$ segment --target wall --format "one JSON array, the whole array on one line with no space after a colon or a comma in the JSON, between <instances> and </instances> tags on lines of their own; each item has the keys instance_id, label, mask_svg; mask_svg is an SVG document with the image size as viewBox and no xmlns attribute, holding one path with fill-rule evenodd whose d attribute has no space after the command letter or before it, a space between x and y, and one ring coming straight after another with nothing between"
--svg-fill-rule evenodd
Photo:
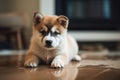
<instances>
[{"instance_id":1,"label":"wall","mask_svg":"<svg viewBox=\"0 0 120 80\"><path fill-rule=\"evenodd\" d=\"M26 40L28 46L29 42L29 41L31 34L32 29L31 31L32 27L32 18L33 14L35 11L39 11L39 0L0 0L0 13L6 13L13 12L24 13L28 15L30 21L27 27L26 28L25 36L27 40L27 42Z\"/></svg>"},{"instance_id":2,"label":"wall","mask_svg":"<svg viewBox=\"0 0 120 80\"><path fill-rule=\"evenodd\" d=\"M54 15L55 13L55 0L40 0L40 2L38 3L40 3L39 7L39 11L44 15Z\"/></svg>"}]
</instances>

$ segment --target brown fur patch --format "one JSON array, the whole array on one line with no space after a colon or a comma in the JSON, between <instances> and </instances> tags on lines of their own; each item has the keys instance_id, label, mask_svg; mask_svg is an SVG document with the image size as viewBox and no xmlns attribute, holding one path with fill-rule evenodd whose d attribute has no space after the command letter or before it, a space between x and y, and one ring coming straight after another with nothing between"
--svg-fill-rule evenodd
<instances>
[{"instance_id":1,"label":"brown fur patch","mask_svg":"<svg viewBox=\"0 0 120 80\"><path fill-rule=\"evenodd\" d=\"M43 30L47 31L53 27L53 26L57 27L57 31L58 30L60 34L64 32L63 31L66 29L57 21L58 17L59 16L44 16L41 22L42 23L40 23L36 25L34 25L35 30L39 31L43 29Z\"/></svg>"}]
</instances>

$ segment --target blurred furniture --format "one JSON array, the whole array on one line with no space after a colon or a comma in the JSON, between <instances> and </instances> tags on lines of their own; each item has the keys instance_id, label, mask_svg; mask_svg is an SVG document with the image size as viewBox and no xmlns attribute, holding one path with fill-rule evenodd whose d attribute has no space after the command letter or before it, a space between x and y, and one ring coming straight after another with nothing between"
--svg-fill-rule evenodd
<instances>
[{"instance_id":1,"label":"blurred furniture","mask_svg":"<svg viewBox=\"0 0 120 80\"><path fill-rule=\"evenodd\" d=\"M106 51L106 48L110 50L120 50L120 43L119 45L120 41L120 31L69 31L69 35L70 33L78 42L81 50L82 48L83 50L83 46L86 51L85 46L88 50L89 47L89 50L101 50L105 49Z\"/></svg>"},{"instance_id":2,"label":"blurred furniture","mask_svg":"<svg viewBox=\"0 0 120 80\"><path fill-rule=\"evenodd\" d=\"M13 42L12 45L16 46L16 49L23 49L23 45L24 41L23 43L24 39L24 29L25 23L23 19L22 21L22 18L16 14L15 13L11 13L9 14L0 14L0 35L4 35L6 38L6 40L9 44L11 42L11 38L14 38L15 42L14 40L14 44Z\"/></svg>"}]
</instances>

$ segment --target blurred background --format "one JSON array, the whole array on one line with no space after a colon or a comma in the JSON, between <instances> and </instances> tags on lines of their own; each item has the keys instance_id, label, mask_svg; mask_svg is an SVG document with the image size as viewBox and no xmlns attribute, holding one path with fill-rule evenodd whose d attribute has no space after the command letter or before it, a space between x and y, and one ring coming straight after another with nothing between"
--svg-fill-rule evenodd
<instances>
[{"instance_id":1,"label":"blurred background","mask_svg":"<svg viewBox=\"0 0 120 80\"><path fill-rule=\"evenodd\" d=\"M120 80L120 0L0 0L0 80L20 80L18 79L25 80L44 80L48 79L55 80L89 80L102 80ZM79 47L79 52L82 59L83 60L77 63L75 62L70 62L70 64L66 65L64 69L49 69L51 65L45 66L43 65L32 69L23 67L25 54L29 47L30 43L30 39L32 35L32 24L33 26L32 19L33 15L36 11L41 13L44 15L64 15L68 17L70 19L69 28L68 32L77 40ZM46 60L50 57L45 54L46 58Z\"/></svg>"},{"instance_id":2,"label":"blurred background","mask_svg":"<svg viewBox=\"0 0 120 80\"><path fill-rule=\"evenodd\" d=\"M0 0L0 50L19 50L23 49L24 50L28 49L30 42L30 38L32 34L32 17L34 12L38 11L44 15L63 15L67 16L70 20L69 29L69 33L74 36L77 40L80 48L80 50L95 51L101 51L105 50L114 51L120 51L120 5L120 0Z\"/></svg>"}]
</instances>

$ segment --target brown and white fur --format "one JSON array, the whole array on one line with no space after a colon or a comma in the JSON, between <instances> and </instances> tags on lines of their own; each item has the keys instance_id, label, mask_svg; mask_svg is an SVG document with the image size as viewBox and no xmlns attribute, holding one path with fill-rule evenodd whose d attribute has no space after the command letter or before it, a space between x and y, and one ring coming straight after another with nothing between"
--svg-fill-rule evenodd
<instances>
[{"instance_id":1,"label":"brown and white fur","mask_svg":"<svg viewBox=\"0 0 120 80\"><path fill-rule=\"evenodd\" d=\"M71 36L67 34L67 31L69 20L67 17L62 15L58 16L43 16L39 13L38 12L34 14L33 20L34 24L33 29L33 34L31 39L31 43L28 51L26 55L25 60L24 66L33 67L37 67L38 65L39 64L44 62L46 64L50 64L50 67L57 68L61 68L65 66L69 61L74 60L80 61L81 59L78 55L78 47L76 42Z\"/></svg>"}]
</instances>

